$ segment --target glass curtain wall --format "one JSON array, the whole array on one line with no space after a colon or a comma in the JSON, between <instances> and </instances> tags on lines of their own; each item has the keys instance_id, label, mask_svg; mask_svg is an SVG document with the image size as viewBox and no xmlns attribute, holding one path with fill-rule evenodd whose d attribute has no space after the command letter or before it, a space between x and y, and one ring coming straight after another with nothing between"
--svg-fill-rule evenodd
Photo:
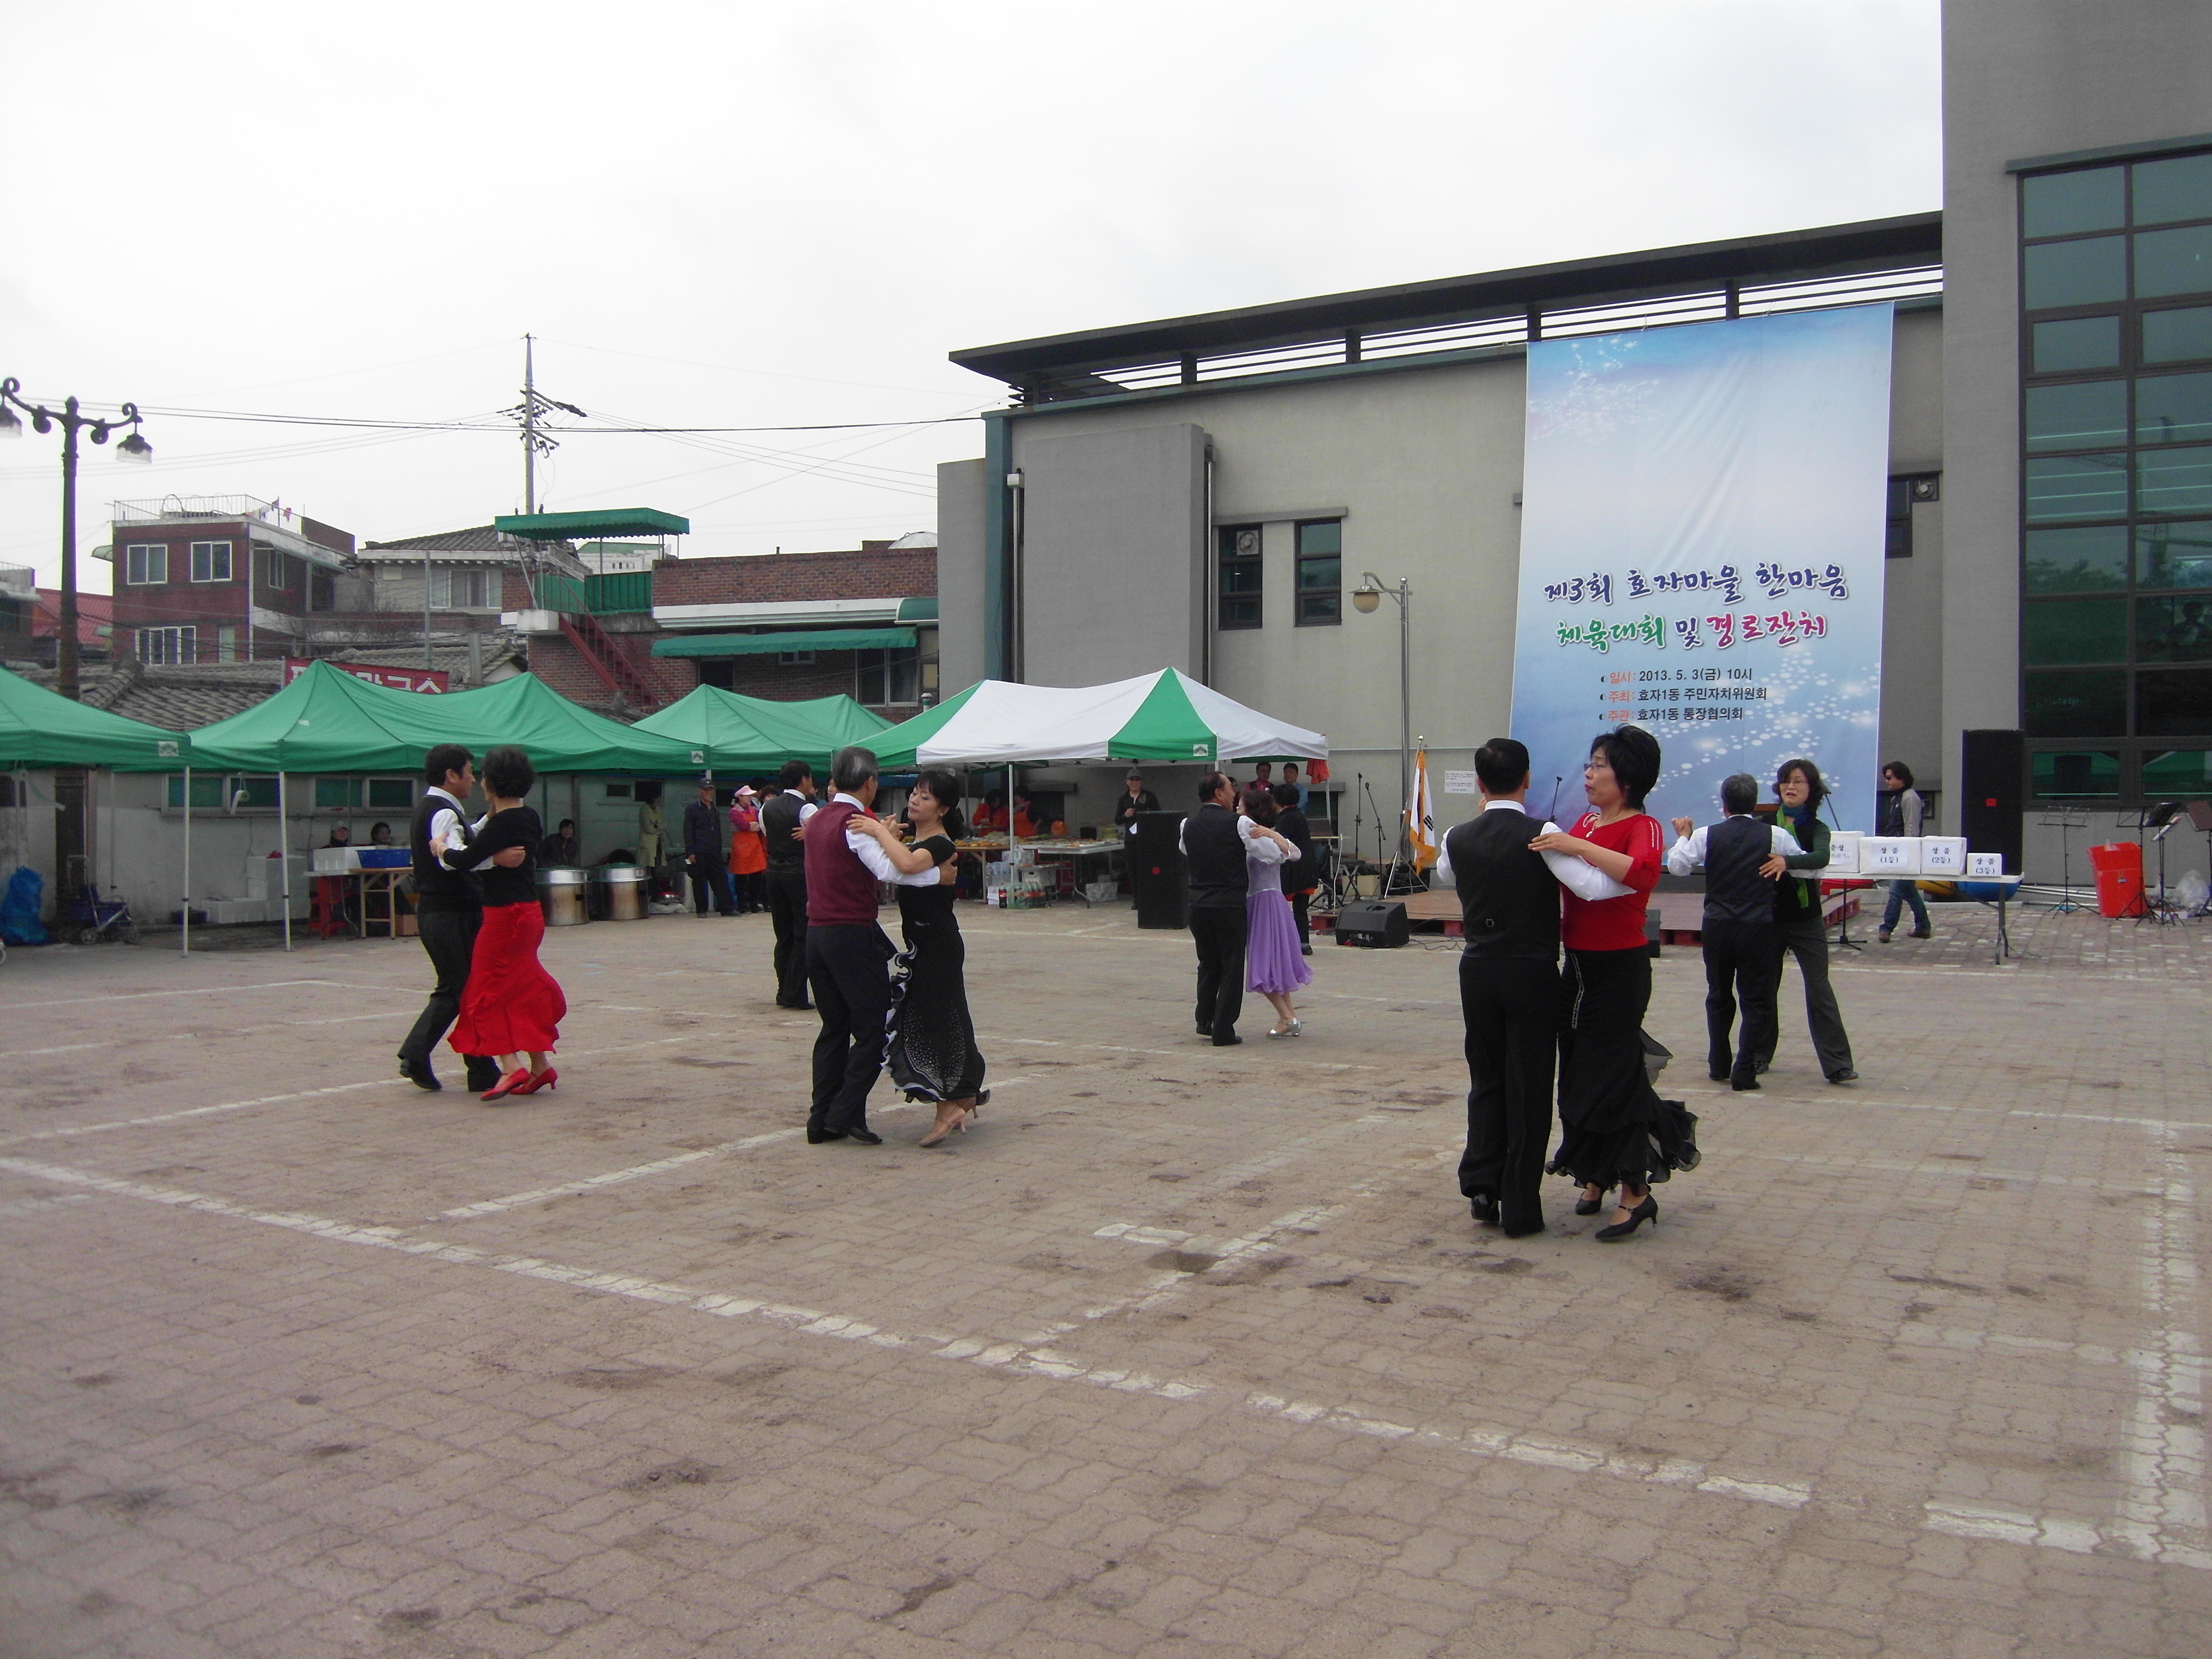
<instances>
[{"instance_id":1,"label":"glass curtain wall","mask_svg":"<svg viewBox=\"0 0 2212 1659\"><path fill-rule=\"evenodd\" d=\"M2036 795L2112 805L2212 792L2212 151L2026 174L2020 180L2022 403L2022 706Z\"/></svg>"}]
</instances>

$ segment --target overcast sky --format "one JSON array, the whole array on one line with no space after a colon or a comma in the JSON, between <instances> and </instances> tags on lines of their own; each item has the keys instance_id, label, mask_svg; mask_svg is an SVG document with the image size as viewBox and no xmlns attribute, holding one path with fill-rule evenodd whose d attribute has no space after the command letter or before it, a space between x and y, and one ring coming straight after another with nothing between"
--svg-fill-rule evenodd
<instances>
[{"instance_id":1,"label":"overcast sky","mask_svg":"<svg viewBox=\"0 0 2212 1659\"><path fill-rule=\"evenodd\" d=\"M1936 0L1461 0L1450 4L1120 0L1118 4L729 3L618 8L558 0L328 6L1 1L0 370L47 401L422 421L487 415L517 401L524 332L536 333L540 389L594 415L665 426L922 421L997 404L1002 389L945 361L951 349L1376 284L1930 210L1941 204ZM540 473L552 509L652 505L692 519L689 555L834 548L933 526L933 465L981 452L979 424L700 439L576 434ZM386 434L161 416L146 422L155 465L126 468L94 449L82 475L80 553L106 540L107 501L181 493L272 497L368 539L477 525L521 506L520 445L510 434ZM30 436L0 451L0 562L58 569L58 438ZM104 590L108 567L82 558L82 586Z\"/></svg>"}]
</instances>

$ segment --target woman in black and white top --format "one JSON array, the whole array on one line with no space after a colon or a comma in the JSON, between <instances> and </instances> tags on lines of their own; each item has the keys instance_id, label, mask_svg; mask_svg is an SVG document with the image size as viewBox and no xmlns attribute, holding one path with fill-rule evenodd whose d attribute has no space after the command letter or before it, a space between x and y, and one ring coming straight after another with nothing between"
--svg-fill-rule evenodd
<instances>
[{"instance_id":1,"label":"woman in black and white top","mask_svg":"<svg viewBox=\"0 0 2212 1659\"><path fill-rule=\"evenodd\" d=\"M955 842L961 834L957 781L947 772L931 770L920 773L908 795L904 815L913 829L913 844L902 844L892 825L855 817L850 827L876 836L899 874L898 899L906 950L899 954L886 1060L895 1083L911 1099L934 1104L937 1121L918 1145L933 1148L963 1129L989 1095L981 1086L986 1065L977 1048L964 989L964 943L954 912L956 892Z\"/></svg>"}]
</instances>

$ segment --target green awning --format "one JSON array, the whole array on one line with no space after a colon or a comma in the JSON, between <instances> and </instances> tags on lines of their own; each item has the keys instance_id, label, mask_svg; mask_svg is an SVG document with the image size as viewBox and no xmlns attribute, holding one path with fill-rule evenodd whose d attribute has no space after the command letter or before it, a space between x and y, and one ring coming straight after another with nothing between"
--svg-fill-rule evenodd
<instances>
[{"instance_id":1,"label":"green awning","mask_svg":"<svg viewBox=\"0 0 2212 1659\"><path fill-rule=\"evenodd\" d=\"M904 599L901 601L896 619L899 623L928 623L939 621L939 603L936 596Z\"/></svg>"},{"instance_id":2,"label":"green awning","mask_svg":"<svg viewBox=\"0 0 2212 1659\"><path fill-rule=\"evenodd\" d=\"M192 763L255 770L339 774L380 771L418 771L427 749L443 741L463 744L481 761L488 749L504 743L521 746L541 774L582 772L666 777L696 775L706 763L704 750L609 720L573 703L528 673L463 692L428 694L373 686L319 660L262 704L192 733Z\"/></svg>"},{"instance_id":3,"label":"green awning","mask_svg":"<svg viewBox=\"0 0 2212 1659\"><path fill-rule=\"evenodd\" d=\"M0 768L100 767L128 771L175 771L192 763L192 745L187 736L83 705L0 668Z\"/></svg>"},{"instance_id":4,"label":"green awning","mask_svg":"<svg viewBox=\"0 0 2212 1659\"><path fill-rule=\"evenodd\" d=\"M914 648L917 640L912 627L884 627L870 629L838 629L758 633L735 632L682 635L657 640L651 649L654 657L719 658L785 653Z\"/></svg>"},{"instance_id":5,"label":"green awning","mask_svg":"<svg viewBox=\"0 0 2212 1659\"><path fill-rule=\"evenodd\" d=\"M632 728L705 750L709 765L724 773L771 773L787 759L805 760L823 777L834 751L849 744L864 744L890 724L850 698L841 696L789 702L756 698L702 684L674 704L646 718Z\"/></svg>"},{"instance_id":6,"label":"green awning","mask_svg":"<svg viewBox=\"0 0 2212 1659\"><path fill-rule=\"evenodd\" d=\"M689 519L654 509L632 508L496 516L494 520L495 530L522 539L545 542L585 538L690 534Z\"/></svg>"}]
</instances>

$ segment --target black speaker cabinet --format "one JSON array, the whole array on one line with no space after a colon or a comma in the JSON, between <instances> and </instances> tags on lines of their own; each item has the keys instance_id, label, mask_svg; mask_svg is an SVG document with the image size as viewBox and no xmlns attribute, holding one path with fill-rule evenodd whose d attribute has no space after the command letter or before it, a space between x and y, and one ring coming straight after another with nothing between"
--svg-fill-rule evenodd
<instances>
[{"instance_id":1,"label":"black speaker cabinet","mask_svg":"<svg viewBox=\"0 0 2212 1659\"><path fill-rule=\"evenodd\" d=\"M1404 903L1395 900L1363 900L1347 904L1339 912L1334 927L1339 945L1380 948L1403 948L1410 939L1410 926Z\"/></svg>"},{"instance_id":2,"label":"black speaker cabinet","mask_svg":"<svg viewBox=\"0 0 2212 1659\"><path fill-rule=\"evenodd\" d=\"M1187 926L1187 878L1185 862L1177 842L1185 814L1175 811L1139 813L1133 822L1134 832L1127 843L1126 854L1139 927L1180 931Z\"/></svg>"},{"instance_id":3,"label":"black speaker cabinet","mask_svg":"<svg viewBox=\"0 0 2212 1659\"><path fill-rule=\"evenodd\" d=\"M2022 870L2027 762L2023 732L2016 730L1970 728L1962 732L1960 831L1972 852L2002 853L2008 872Z\"/></svg>"}]
</instances>

